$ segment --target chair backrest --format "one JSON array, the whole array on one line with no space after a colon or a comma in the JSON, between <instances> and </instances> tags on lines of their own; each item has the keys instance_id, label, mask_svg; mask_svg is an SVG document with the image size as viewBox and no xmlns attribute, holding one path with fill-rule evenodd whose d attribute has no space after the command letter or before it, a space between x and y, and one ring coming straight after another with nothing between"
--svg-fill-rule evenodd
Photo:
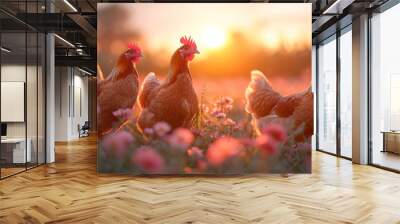
<instances>
[{"instance_id":1,"label":"chair backrest","mask_svg":"<svg viewBox=\"0 0 400 224\"><path fill-rule=\"evenodd\" d=\"M89 121L85 121L84 126L83 124L82 128L90 128L90 122Z\"/></svg>"}]
</instances>

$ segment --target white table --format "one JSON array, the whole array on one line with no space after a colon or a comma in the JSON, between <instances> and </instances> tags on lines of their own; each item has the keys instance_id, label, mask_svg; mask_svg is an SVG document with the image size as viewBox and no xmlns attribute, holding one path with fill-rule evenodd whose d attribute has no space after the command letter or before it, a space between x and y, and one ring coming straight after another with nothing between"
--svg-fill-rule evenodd
<instances>
[{"instance_id":1,"label":"white table","mask_svg":"<svg viewBox=\"0 0 400 224\"><path fill-rule=\"evenodd\" d=\"M12 147L12 152L13 158L12 162L15 163L22 163L31 162L31 147L32 143L30 138L28 138L25 142L25 138L4 138L6 139L1 139L2 149L3 151L3 147ZM25 148L26 142L28 143L25 152Z\"/></svg>"}]
</instances>

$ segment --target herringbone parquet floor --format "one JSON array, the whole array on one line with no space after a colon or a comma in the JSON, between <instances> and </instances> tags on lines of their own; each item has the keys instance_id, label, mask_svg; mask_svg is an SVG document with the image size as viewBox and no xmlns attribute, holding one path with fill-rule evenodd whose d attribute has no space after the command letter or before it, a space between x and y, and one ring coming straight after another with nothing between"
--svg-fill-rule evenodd
<instances>
[{"instance_id":1,"label":"herringbone parquet floor","mask_svg":"<svg viewBox=\"0 0 400 224\"><path fill-rule=\"evenodd\" d=\"M228 177L138 177L111 175L100 175L96 173L96 145L95 138L87 138L81 141L57 145L57 163L43 166L19 175L0 181L0 223L175 223L339 223L370 223L375 224L400 223L400 175L367 166L352 165L350 161L336 158L316 151L313 155L313 175L291 175L287 177L276 175L259 175Z\"/></svg>"}]
</instances>

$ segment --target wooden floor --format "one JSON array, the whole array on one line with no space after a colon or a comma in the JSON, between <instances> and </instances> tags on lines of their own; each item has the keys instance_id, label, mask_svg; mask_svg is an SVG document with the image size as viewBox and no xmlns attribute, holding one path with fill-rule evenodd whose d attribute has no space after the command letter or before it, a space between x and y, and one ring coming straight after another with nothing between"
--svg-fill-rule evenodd
<instances>
[{"instance_id":1,"label":"wooden floor","mask_svg":"<svg viewBox=\"0 0 400 224\"><path fill-rule=\"evenodd\" d=\"M368 166L351 165L351 162L318 152L313 153L313 175L292 175L287 178L276 175L259 175L232 177L138 177L111 175L100 175L96 173L96 143L94 138L87 138L81 141L57 145L57 163L40 167L4 180L0 181L0 223L173 223L375 223L400 223L400 175Z\"/></svg>"},{"instance_id":2,"label":"wooden floor","mask_svg":"<svg viewBox=\"0 0 400 224\"><path fill-rule=\"evenodd\" d=\"M393 153L389 152L383 152L376 150L375 149L373 156L373 160L374 164L380 165L386 167L397 170L400 170L400 155L398 154Z\"/></svg>"}]
</instances>

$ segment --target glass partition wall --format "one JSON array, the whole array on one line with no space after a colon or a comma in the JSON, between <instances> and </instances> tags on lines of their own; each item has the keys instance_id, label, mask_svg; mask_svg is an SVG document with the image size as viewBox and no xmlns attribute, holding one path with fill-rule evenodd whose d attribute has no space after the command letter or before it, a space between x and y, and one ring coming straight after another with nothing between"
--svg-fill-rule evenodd
<instances>
[{"instance_id":1,"label":"glass partition wall","mask_svg":"<svg viewBox=\"0 0 400 224\"><path fill-rule=\"evenodd\" d=\"M45 163L45 62L45 35L31 27L17 20L10 14L0 11L0 45L1 49L0 66L1 95L0 99L1 103L0 108L1 113L0 117L1 129L0 160L0 178L2 179L15 174ZM25 12L34 12L39 9L38 1L33 2L19 1L17 7Z\"/></svg>"},{"instance_id":2,"label":"glass partition wall","mask_svg":"<svg viewBox=\"0 0 400 224\"><path fill-rule=\"evenodd\" d=\"M400 96L400 67L399 58L400 46L399 42L400 38L400 34L398 30L398 23L400 20L400 3L385 11L373 15L371 19L371 69L370 86L371 90L370 99L370 136L371 144L369 162L374 165L393 170L400 171L400 101L398 97Z\"/></svg>"},{"instance_id":3,"label":"glass partition wall","mask_svg":"<svg viewBox=\"0 0 400 224\"><path fill-rule=\"evenodd\" d=\"M323 41L317 45L316 56L316 82L317 90L316 107L317 113L316 132L317 150L349 159L352 157L352 78L352 39L351 24L332 36Z\"/></svg>"},{"instance_id":4,"label":"glass partition wall","mask_svg":"<svg viewBox=\"0 0 400 224\"><path fill-rule=\"evenodd\" d=\"M336 117L336 82L337 78L336 67L336 36L332 36L332 37L321 43L318 48L318 113L318 134L317 132L318 140L318 150L324 151L335 154L337 149L336 142L337 138L336 136L337 132Z\"/></svg>"},{"instance_id":5,"label":"glass partition wall","mask_svg":"<svg viewBox=\"0 0 400 224\"><path fill-rule=\"evenodd\" d=\"M339 58L340 78L339 85L340 85L339 89L340 105L339 109L340 113L339 118L340 116L340 155L348 158L352 158L352 38L351 25L341 31L340 41Z\"/></svg>"}]
</instances>

